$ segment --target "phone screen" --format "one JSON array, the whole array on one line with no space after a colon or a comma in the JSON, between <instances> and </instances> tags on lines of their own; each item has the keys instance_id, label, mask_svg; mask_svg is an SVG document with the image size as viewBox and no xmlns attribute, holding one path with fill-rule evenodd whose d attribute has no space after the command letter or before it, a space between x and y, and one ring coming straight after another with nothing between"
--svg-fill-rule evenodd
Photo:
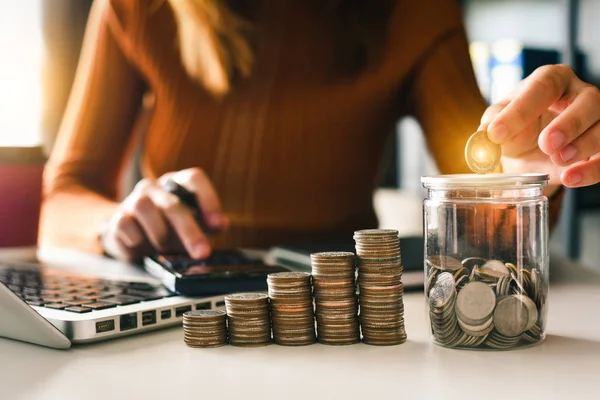
<instances>
[{"instance_id":1,"label":"phone screen","mask_svg":"<svg viewBox=\"0 0 600 400\"><path fill-rule=\"evenodd\" d=\"M208 259L193 259L183 255L160 255L155 258L163 267L182 277L190 277L209 276L213 278L219 277L224 278L242 275L262 274L281 271L280 267L267 265L261 260L248 257L241 252L233 251L215 251Z\"/></svg>"}]
</instances>

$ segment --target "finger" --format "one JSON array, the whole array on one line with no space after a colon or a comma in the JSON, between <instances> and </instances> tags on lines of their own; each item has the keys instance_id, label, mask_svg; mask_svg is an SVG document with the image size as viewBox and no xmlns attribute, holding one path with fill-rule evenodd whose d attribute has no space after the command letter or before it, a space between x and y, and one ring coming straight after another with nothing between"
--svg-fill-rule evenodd
<instances>
[{"instance_id":1,"label":"finger","mask_svg":"<svg viewBox=\"0 0 600 400\"><path fill-rule=\"evenodd\" d=\"M169 228L165 217L159 208L155 205L150 196L151 192L158 189L150 182L143 180L136 187L130 196L124 201L124 207L127 212L134 217L142 228L145 235L151 243L154 248L159 251L168 251L169 235Z\"/></svg>"},{"instance_id":2,"label":"finger","mask_svg":"<svg viewBox=\"0 0 600 400\"><path fill-rule=\"evenodd\" d=\"M516 135L511 138L511 140L504 142L501 146L503 155L510 157L519 157L532 151L537 148L537 137L540 130L540 121L536 120Z\"/></svg>"},{"instance_id":3,"label":"finger","mask_svg":"<svg viewBox=\"0 0 600 400\"><path fill-rule=\"evenodd\" d=\"M551 155L567 146L576 140L593 125L600 120L600 92L596 87L588 86L578 92L570 105L558 116L550 123L548 127L541 132L539 139L539 146L546 154ZM571 148L567 153L573 153Z\"/></svg>"},{"instance_id":4,"label":"finger","mask_svg":"<svg viewBox=\"0 0 600 400\"><path fill-rule=\"evenodd\" d=\"M561 182L568 187L580 187L592 185L600 182L600 155L595 155L590 160L577 163L564 171L561 176Z\"/></svg>"},{"instance_id":5,"label":"finger","mask_svg":"<svg viewBox=\"0 0 600 400\"><path fill-rule=\"evenodd\" d=\"M133 217L120 210L116 212L111 220L106 234L102 240L105 251L109 254L118 259L128 262L136 261L144 252L144 250L148 250L149 244L144 235L141 229Z\"/></svg>"},{"instance_id":6,"label":"finger","mask_svg":"<svg viewBox=\"0 0 600 400\"><path fill-rule=\"evenodd\" d=\"M509 140L535 121L540 115L571 90L570 84L574 76L572 69L563 65L540 67L525 80L521 89L508 105L493 120L488 127L489 136L492 141L501 144Z\"/></svg>"},{"instance_id":7,"label":"finger","mask_svg":"<svg viewBox=\"0 0 600 400\"><path fill-rule=\"evenodd\" d=\"M112 252L113 256L125 262L136 262L142 257L143 253L138 250L138 248L131 248L126 244L118 237L117 237L114 244L114 249Z\"/></svg>"},{"instance_id":8,"label":"finger","mask_svg":"<svg viewBox=\"0 0 600 400\"><path fill-rule=\"evenodd\" d=\"M502 102L489 106L481 117L480 124L477 130L479 131L483 130L487 130L489 123L505 108L508 103L506 102Z\"/></svg>"},{"instance_id":9,"label":"finger","mask_svg":"<svg viewBox=\"0 0 600 400\"><path fill-rule=\"evenodd\" d=\"M161 189L162 190L155 190L151 192L152 201L161 209L189 255L194 258L207 258L210 254L210 247L205 235L197 224L191 211L188 207L182 204L176 196Z\"/></svg>"},{"instance_id":10,"label":"finger","mask_svg":"<svg viewBox=\"0 0 600 400\"><path fill-rule=\"evenodd\" d=\"M226 221L223 214L220 199L212 183L204 171L198 168L190 168L192 169L183 170L173 175L171 178L188 190L196 194L199 203L203 211L204 217L207 222L211 227L220 228L224 227Z\"/></svg>"},{"instance_id":11,"label":"finger","mask_svg":"<svg viewBox=\"0 0 600 400\"><path fill-rule=\"evenodd\" d=\"M577 162L585 160L594 155L600 153L600 122L597 122L582 135L577 138L568 145L551 155L551 160L556 164L562 166L572 165Z\"/></svg>"},{"instance_id":12,"label":"finger","mask_svg":"<svg viewBox=\"0 0 600 400\"><path fill-rule=\"evenodd\" d=\"M115 235L127 248L133 248L141 246L147 240L140 226L136 220L132 215L124 213L119 213L115 219Z\"/></svg>"}]
</instances>

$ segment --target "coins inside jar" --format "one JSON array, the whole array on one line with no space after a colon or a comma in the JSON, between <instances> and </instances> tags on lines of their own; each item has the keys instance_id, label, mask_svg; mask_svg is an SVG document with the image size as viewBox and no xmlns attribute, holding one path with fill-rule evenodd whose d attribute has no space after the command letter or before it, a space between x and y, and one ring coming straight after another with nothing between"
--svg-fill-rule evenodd
<instances>
[{"instance_id":1,"label":"coins inside jar","mask_svg":"<svg viewBox=\"0 0 600 400\"><path fill-rule=\"evenodd\" d=\"M501 149L500 145L493 143L489 139L486 131L476 131L468 140L465 147L465 159L468 166L474 173L481 174L485 174L493 171L499 166L501 155Z\"/></svg>"},{"instance_id":2,"label":"coins inside jar","mask_svg":"<svg viewBox=\"0 0 600 400\"><path fill-rule=\"evenodd\" d=\"M488 260L478 257L470 257L460 261L454 257L431 255L426 261L428 275L427 280L427 291L431 329L435 342L447 347L464 348L508 349L541 342L545 315L545 297L540 280L540 270L536 267L529 269L499 260Z\"/></svg>"}]
</instances>

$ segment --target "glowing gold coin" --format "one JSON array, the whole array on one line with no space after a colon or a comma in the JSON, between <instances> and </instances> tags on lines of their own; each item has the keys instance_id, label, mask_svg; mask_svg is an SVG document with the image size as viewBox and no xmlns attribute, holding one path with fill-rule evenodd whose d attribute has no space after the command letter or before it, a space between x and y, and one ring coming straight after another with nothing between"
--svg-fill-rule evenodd
<instances>
[{"instance_id":1,"label":"glowing gold coin","mask_svg":"<svg viewBox=\"0 0 600 400\"><path fill-rule=\"evenodd\" d=\"M501 156L501 147L489 140L486 131L477 131L468 140L465 147L465 157L467 165L474 173L481 174L485 174L494 171L499 164Z\"/></svg>"}]
</instances>

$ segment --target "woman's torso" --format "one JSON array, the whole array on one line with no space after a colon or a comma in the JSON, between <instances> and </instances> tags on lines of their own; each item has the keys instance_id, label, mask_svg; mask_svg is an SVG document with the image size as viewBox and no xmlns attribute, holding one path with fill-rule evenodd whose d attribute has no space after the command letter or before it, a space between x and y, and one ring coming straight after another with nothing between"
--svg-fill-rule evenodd
<instances>
[{"instance_id":1,"label":"woman's torso","mask_svg":"<svg viewBox=\"0 0 600 400\"><path fill-rule=\"evenodd\" d=\"M170 8L166 3L151 13L143 1L138 4L141 19L125 27L133 32L130 51L140 72L147 81L155 99L143 145L142 168L144 176L157 177L166 172L192 167L201 167L213 181L232 224L230 231L216 239L217 246L269 246L276 243L322 240L350 240L352 230L375 227L377 223L372 204L372 192L376 184L382 154L398 117L404 112L402 84L424 48L413 42L422 40L427 44L429 32L409 40L404 32L411 26L397 27L398 17L392 17L382 62L374 69L364 70L352 79L330 78L332 56L331 21L306 2L269 1L259 14L258 21L256 60L252 77L236 82L231 92L221 100L215 99L185 73L176 46L176 28ZM415 7L399 1L394 14L412 13ZM421 14L400 18L416 25Z\"/></svg>"}]
</instances>

